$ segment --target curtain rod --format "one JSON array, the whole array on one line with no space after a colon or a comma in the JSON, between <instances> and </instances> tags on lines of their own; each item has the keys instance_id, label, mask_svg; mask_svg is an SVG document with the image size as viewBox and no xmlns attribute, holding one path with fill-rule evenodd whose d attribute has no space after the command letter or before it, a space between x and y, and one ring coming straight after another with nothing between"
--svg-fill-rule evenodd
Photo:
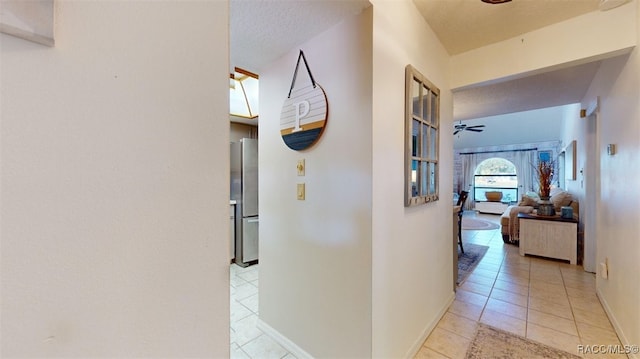
<instances>
[{"instance_id":1,"label":"curtain rod","mask_svg":"<svg viewBox=\"0 0 640 359\"><path fill-rule=\"evenodd\" d=\"M486 151L474 152L468 152L460 153L460 155L483 154L486 153L490 153L509 152L513 152L532 151L536 151L539 149L537 148L530 148L529 149L525 149L505 150Z\"/></svg>"}]
</instances>

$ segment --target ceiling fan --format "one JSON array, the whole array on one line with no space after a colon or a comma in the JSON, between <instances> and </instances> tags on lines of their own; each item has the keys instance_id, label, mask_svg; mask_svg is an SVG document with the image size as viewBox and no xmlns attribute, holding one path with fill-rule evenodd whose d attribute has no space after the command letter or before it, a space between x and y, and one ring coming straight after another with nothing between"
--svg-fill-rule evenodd
<instances>
[{"instance_id":1,"label":"ceiling fan","mask_svg":"<svg viewBox=\"0 0 640 359\"><path fill-rule=\"evenodd\" d=\"M485 125L481 125L467 126L468 125L460 123L455 125L454 128L454 132L453 134L455 135L463 131L483 132L482 131L484 130L481 128L485 127Z\"/></svg>"}]
</instances>

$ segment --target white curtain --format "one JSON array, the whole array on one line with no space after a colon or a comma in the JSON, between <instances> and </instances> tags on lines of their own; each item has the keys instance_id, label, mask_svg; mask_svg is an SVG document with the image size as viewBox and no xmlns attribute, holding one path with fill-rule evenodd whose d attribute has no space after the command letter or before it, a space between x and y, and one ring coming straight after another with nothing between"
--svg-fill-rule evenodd
<instances>
[{"instance_id":1,"label":"white curtain","mask_svg":"<svg viewBox=\"0 0 640 359\"><path fill-rule=\"evenodd\" d=\"M521 151L515 152L515 159L514 164L516 167L518 182L518 192L519 200L528 191L534 191L535 181L535 160L536 150L531 150L529 151Z\"/></svg>"},{"instance_id":2,"label":"white curtain","mask_svg":"<svg viewBox=\"0 0 640 359\"><path fill-rule=\"evenodd\" d=\"M474 186L473 188L475 171L477 164L477 158L476 154L466 154L462 156L462 171L463 175L462 184L462 190L470 192L469 194L464 207L465 210L469 210L475 208L474 201Z\"/></svg>"}]
</instances>

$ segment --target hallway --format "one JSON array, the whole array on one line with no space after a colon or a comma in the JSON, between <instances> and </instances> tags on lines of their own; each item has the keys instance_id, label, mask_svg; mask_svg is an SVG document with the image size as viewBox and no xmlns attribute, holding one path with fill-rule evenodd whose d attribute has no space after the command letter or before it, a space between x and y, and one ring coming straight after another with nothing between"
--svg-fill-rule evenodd
<instances>
[{"instance_id":1,"label":"hallway","mask_svg":"<svg viewBox=\"0 0 640 359\"><path fill-rule=\"evenodd\" d=\"M595 357L608 359L607 355L583 355L578 352L578 345L621 345L595 293L595 274L584 272L582 267L547 259L520 256L516 246L503 244L500 229L479 231L463 230L463 242L490 246L489 250L475 269L458 289L455 300L426 341L416 358L463 358L474 336L478 323L483 323L586 358ZM499 216L478 214L477 217L499 222ZM625 358L627 355L610 355L617 358ZM476 215L475 212L464 212L470 215Z\"/></svg>"}]
</instances>

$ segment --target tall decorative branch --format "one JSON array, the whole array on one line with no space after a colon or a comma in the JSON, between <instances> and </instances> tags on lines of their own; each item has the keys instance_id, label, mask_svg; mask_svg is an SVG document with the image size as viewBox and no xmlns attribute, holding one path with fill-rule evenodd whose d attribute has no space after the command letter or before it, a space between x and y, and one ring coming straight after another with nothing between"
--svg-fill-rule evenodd
<instances>
[{"instance_id":1,"label":"tall decorative branch","mask_svg":"<svg viewBox=\"0 0 640 359\"><path fill-rule=\"evenodd\" d=\"M541 198L548 198L550 195L550 191L551 183L554 173L554 167L553 162L549 161L539 161L536 169L538 176L539 194Z\"/></svg>"}]
</instances>

